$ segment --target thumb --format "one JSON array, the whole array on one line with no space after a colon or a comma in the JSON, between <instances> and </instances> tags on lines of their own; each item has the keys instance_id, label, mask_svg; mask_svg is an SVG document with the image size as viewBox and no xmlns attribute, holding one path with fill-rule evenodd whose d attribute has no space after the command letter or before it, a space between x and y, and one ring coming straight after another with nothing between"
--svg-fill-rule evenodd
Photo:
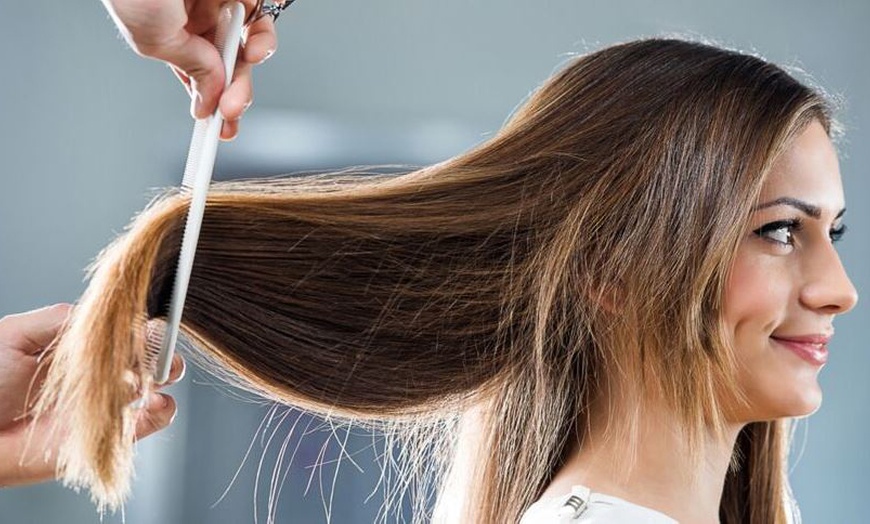
<instances>
[{"instance_id":1,"label":"thumb","mask_svg":"<svg viewBox=\"0 0 870 524\"><path fill-rule=\"evenodd\" d=\"M194 93L194 99L191 106L191 113L194 118L205 118L214 112L224 87L225 77L222 59L216 47L211 42L204 38L181 29L175 36L162 44L159 49L151 50L151 56L169 63L181 70L191 79L191 88Z\"/></svg>"},{"instance_id":2,"label":"thumb","mask_svg":"<svg viewBox=\"0 0 870 524\"><path fill-rule=\"evenodd\" d=\"M73 305L66 303L59 303L54 305L22 313L6 316L0 320L0 341L25 354L35 356L47 348L53 342L72 311Z\"/></svg>"}]
</instances>

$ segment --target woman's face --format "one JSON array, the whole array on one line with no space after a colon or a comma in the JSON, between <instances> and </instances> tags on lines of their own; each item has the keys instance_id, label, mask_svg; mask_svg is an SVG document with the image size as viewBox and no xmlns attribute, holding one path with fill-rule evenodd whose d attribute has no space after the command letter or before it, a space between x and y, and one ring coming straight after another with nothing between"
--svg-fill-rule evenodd
<instances>
[{"instance_id":1,"label":"woman's face","mask_svg":"<svg viewBox=\"0 0 870 524\"><path fill-rule=\"evenodd\" d=\"M724 315L734 339L738 363L739 382L751 404L748 410L734 408L731 414L738 423L808 415L818 409L823 397L816 377L827 358L827 340L833 333L833 317L851 309L857 301L857 294L842 265L834 244L841 234L844 199L836 152L821 124L813 121L797 138L775 165L762 190L759 201L750 218L751 231L742 241L733 264L725 298Z\"/></svg>"}]
</instances>

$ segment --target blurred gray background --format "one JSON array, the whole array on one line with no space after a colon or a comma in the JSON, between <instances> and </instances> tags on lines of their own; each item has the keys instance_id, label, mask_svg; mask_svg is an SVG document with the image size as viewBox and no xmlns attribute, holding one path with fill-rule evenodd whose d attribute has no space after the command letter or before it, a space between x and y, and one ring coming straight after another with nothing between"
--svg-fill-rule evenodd
<instances>
[{"instance_id":1,"label":"blurred gray background","mask_svg":"<svg viewBox=\"0 0 870 524\"><path fill-rule=\"evenodd\" d=\"M368 0L364 2L300 0L279 21L280 44L277 54L255 71L255 103L242 121L240 138L219 150L217 177L235 177L364 164L398 163L420 165L441 161L489 137L523 98L571 55L635 37L674 33L704 37L807 70L825 89L844 97L847 140L841 147L841 168L847 193L849 233L841 245L841 254L859 292L870 293L868 142L870 138L870 69L868 65L870 1L626 1ZM40 3L4 1L0 5L0 113L4 121L0 135L0 316L78 298L85 286L83 269L149 200L155 188L179 183L192 125L186 94L164 64L137 57L125 44L98 1ZM124 515L129 524L265 522L271 511L284 523L348 522L372 522L382 501L377 437L355 429L349 438L293 411L280 411L240 398L193 369L184 382L171 388L180 406L172 427L140 443L133 497ZM798 430L793 458L793 486L807 523L867 523L866 496L870 466L866 435L870 429L870 364L867 300L839 321L830 361L820 376L825 393L824 406ZM0 523L94 523L100 521L87 497L54 484L0 490ZM285 471L289 471L276 507L266 505ZM355 464L344 456L336 473L339 442L345 442ZM281 466L276 468L282 444L288 447Z\"/></svg>"}]
</instances>

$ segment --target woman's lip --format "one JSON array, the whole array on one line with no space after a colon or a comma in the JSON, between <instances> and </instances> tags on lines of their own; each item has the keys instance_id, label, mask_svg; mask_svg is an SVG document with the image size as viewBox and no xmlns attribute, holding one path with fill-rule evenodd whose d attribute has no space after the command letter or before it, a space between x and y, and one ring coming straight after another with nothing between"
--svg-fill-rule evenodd
<instances>
[{"instance_id":1,"label":"woman's lip","mask_svg":"<svg viewBox=\"0 0 870 524\"><path fill-rule=\"evenodd\" d=\"M827 362L828 356L828 349L826 344L830 337L816 336L808 337L791 337L787 338L771 337L772 339L786 348L792 351L805 360L813 364L821 366ZM806 341L806 338L811 338L816 341Z\"/></svg>"},{"instance_id":2,"label":"woman's lip","mask_svg":"<svg viewBox=\"0 0 870 524\"><path fill-rule=\"evenodd\" d=\"M809 334L807 335L781 336L782 335L773 336L771 337L776 339L800 343L822 344L826 346L832 337L830 334Z\"/></svg>"}]
</instances>

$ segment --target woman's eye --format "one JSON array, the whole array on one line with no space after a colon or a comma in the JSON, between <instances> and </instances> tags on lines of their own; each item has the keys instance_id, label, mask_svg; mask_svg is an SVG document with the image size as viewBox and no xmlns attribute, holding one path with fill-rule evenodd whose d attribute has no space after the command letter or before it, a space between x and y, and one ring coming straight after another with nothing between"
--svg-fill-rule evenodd
<instances>
[{"instance_id":1,"label":"woman's eye","mask_svg":"<svg viewBox=\"0 0 870 524\"><path fill-rule=\"evenodd\" d=\"M782 245L793 245L794 241L794 232L800 228L800 222L795 220L773 222L765 225L755 230L753 233L760 237Z\"/></svg>"},{"instance_id":2,"label":"woman's eye","mask_svg":"<svg viewBox=\"0 0 870 524\"><path fill-rule=\"evenodd\" d=\"M832 242L839 242L847 230L847 225L842 224L837 227L830 230L830 237Z\"/></svg>"}]
</instances>

